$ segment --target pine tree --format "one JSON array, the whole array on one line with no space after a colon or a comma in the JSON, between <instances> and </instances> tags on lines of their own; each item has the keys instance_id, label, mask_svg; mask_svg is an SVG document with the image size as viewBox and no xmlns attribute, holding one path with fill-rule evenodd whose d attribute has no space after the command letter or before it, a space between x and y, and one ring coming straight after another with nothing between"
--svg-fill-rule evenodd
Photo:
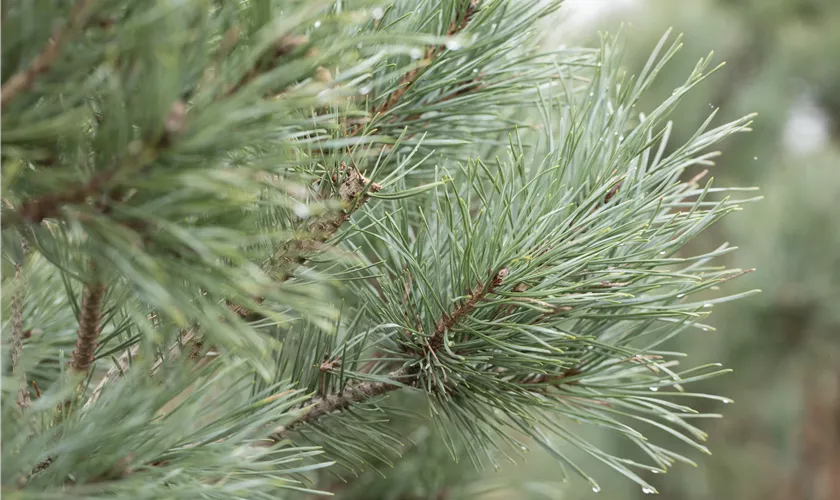
<instances>
[{"instance_id":1,"label":"pine tree","mask_svg":"<svg viewBox=\"0 0 840 500\"><path fill-rule=\"evenodd\" d=\"M531 445L556 456L558 471L579 475L597 492L599 482L570 457L574 447L652 492L642 473L663 471L690 459L647 438L665 432L704 453L704 433L691 422L716 416L692 411L691 400L727 398L688 391L689 384L726 372L716 364L682 368L665 342L682 332L709 330L703 321L713 305L751 292L700 301L689 298L743 274L712 263L732 247L694 254L680 252L691 238L740 206L738 191L682 175L688 167L712 164L716 143L749 127L750 116L712 128L714 112L683 145L669 144L670 115L685 94L711 74L711 57L702 59L667 100L645 112L636 104L680 44L665 36L638 77L621 70L619 41L606 35L598 49L540 50L536 25L557 7L540 1L470 0L402 1L386 4L284 0L148 2L77 0L73 2L3 2L2 40L3 284L2 486L9 498L274 498L329 491L345 498L473 498L489 487L475 471L520 459ZM583 438L577 423L620 436L638 447L635 457L613 456Z\"/></svg>"}]
</instances>

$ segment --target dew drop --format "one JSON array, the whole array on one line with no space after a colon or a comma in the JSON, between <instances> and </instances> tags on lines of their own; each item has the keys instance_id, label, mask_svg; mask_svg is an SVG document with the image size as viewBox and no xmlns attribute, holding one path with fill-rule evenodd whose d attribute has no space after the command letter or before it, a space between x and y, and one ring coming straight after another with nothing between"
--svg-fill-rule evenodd
<instances>
[{"instance_id":1,"label":"dew drop","mask_svg":"<svg viewBox=\"0 0 840 500\"><path fill-rule=\"evenodd\" d=\"M714 105L711 103L709 103L709 107L712 108L714 108Z\"/></svg>"},{"instance_id":2,"label":"dew drop","mask_svg":"<svg viewBox=\"0 0 840 500\"><path fill-rule=\"evenodd\" d=\"M594 97L594 92L590 92L589 95L590 97Z\"/></svg>"},{"instance_id":3,"label":"dew drop","mask_svg":"<svg viewBox=\"0 0 840 500\"><path fill-rule=\"evenodd\" d=\"M493 23L491 26L491 29L495 30L496 29L498 25L497 23Z\"/></svg>"},{"instance_id":4,"label":"dew drop","mask_svg":"<svg viewBox=\"0 0 840 500\"><path fill-rule=\"evenodd\" d=\"M701 330L704 331L709 331L709 328L707 327L702 327Z\"/></svg>"},{"instance_id":5,"label":"dew drop","mask_svg":"<svg viewBox=\"0 0 840 500\"><path fill-rule=\"evenodd\" d=\"M683 293L676 295L677 298L683 298L687 295Z\"/></svg>"},{"instance_id":6,"label":"dew drop","mask_svg":"<svg viewBox=\"0 0 840 500\"><path fill-rule=\"evenodd\" d=\"M661 474L662 472L660 470L656 469L652 469L651 472L654 474Z\"/></svg>"},{"instance_id":7,"label":"dew drop","mask_svg":"<svg viewBox=\"0 0 840 500\"><path fill-rule=\"evenodd\" d=\"M642 491L644 494L651 494L655 492L656 491L652 488L648 487L644 487L643 486Z\"/></svg>"},{"instance_id":8,"label":"dew drop","mask_svg":"<svg viewBox=\"0 0 840 500\"><path fill-rule=\"evenodd\" d=\"M294 214L303 220L309 217L311 213L310 209L307 205L303 204L298 204L293 207Z\"/></svg>"},{"instance_id":9,"label":"dew drop","mask_svg":"<svg viewBox=\"0 0 840 500\"><path fill-rule=\"evenodd\" d=\"M595 493L599 493L601 490L600 486L596 484L592 486L592 491Z\"/></svg>"},{"instance_id":10,"label":"dew drop","mask_svg":"<svg viewBox=\"0 0 840 500\"><path fill-rule=\"evenodd\" d=\"M409 53L410 57L415 60L421 58L422 56L422 52L420 49L414 48Z\"/></svg>"},{"instance_id":11,"label":"dew drop","mask_svg":"<svg viewBox=\"0 0 840 500\"><path fill-rule=\"evenodd\" d=\"M314 24L314 28L317 29L322 25L321 21L316 21Z\"/></svg>"},{"instance_id":12,"label":"dew drop","mask_svg":"<svg viewBox=\"0 0 840 500\"><path fill-rule=\"evenodd\" d=\"M461 48L461 44L459 41L455 40L450 40L445 43L445 45L448 50L457 50Z\"/></svg>"},{"instance_id":13,"label":"dew drop","mask_svg":"<svg viewBox=\"0 0 840 500\"><path fill-rule=\"evenodd\" d=\"M649 391L656 392L660 389L659 388L655 386L652 386L648 388L651 390Z\"/></svg>"},{"instance_id":14,"label":"dew drop","mask_svg":"<svg viewBox=\"0 0 840 500\"><path fill-rule=\"evenodd\" d=\"M372 88L370 85L364 85L366 86L362 86L359 90L360 95L366 95L371 92Z\"/></svg>"},{"instance_id":15,"label":"dew drop","mask_svg":"<svg viewBox=\"0 0 840 500\"><path fill-rule=\"evenodd\" d=\"M663 251L658 254L660 255L665 255L666 253L667 252Z\"/></svg>"},{"instance_id":16,"label":"dew drop","mask_svg":"<svg viewBox=\"0 0 840 500\"><path fill-rule=\"evenodd\" d=\"M600 61L598 64L597 62L597 67L602 67L602 63Z\"/></svg>"},{"instance_id":17,"label":"dew drop","mask_svg":"<svg viewBox=\"0 0 840 500\"><path fill-rule=\"evenodd\" d=\"M710 303L706 303L702 306L705 308L710 308L714 305Z\"/></svg>"},{"instance_id":18,"label":"dew drop","mask_svg":"<svg viewBox=\"0 0 840 500\"><path fill-rule=\"evenodd\" d=\"M382 19L384 15L384 11L382 8L378 7L373 9L372 14L373 19L378 20Z\"/></svg>"},{"instance_id":19,"label":"dew drop","mask_svg":"<svg viewBox=\"0 0 840 500\"><path fill-rule=\"evenodd\" d=\"M754 161L757 160L758 160L758 156L754 156Z\"/></svg>"},{"instance_id":20,"label":"dew drop","mask_svg":"<svg viewBox=\"0 0 840 500\"><path fill-rule=\"evenodd\" d=\"M729 399L724 399L721 401L725 404L729 404L733 403L733 400Z\"/></svg>"},{"instance_id":21,"label":"dew drop","mask_svg":"<svg viewBox=\"0 0 840 500\"><path fill-rule=\"evenodd\" d=\"M478 73L478 69L476 68L471 71L474 73Z\"/></svg>"}]
</instances>

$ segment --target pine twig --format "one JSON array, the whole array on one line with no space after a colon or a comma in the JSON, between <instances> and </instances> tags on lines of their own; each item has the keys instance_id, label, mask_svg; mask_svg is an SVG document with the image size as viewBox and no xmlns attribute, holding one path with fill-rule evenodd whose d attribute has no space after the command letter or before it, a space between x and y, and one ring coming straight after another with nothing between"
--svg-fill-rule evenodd
<instances>
[{"instance_id":1,"label":"pine twig","mask_svg":"<svg viewBox=\"0 0 840 500\"><path fill-rule=\"evenodd\" d=\"M316 252L320 247L324 243L337 233L341 226L349 220L353 213L366 203L370 197L368 193L380 191L381 186L366 177L355 168L342 163L341 168L345 173L346 177L339 187L339 193L338 200L343 208L338 211L315 219L309 225L310 238L299 240L293 240L282 246L276 251L274 256L264 264L264 269L280 261L290 262L296 259L293 254L299 254L296 258L298 264L302 264L306 259L305 255Z\"/></svg>"},{"instance_id":2,"label":"pine twig","mask_svg":"<svg viewBox=\"0 0 840 500\"><path fill-rule=\"evenodd\" d=\"M17 403L21 410L28 408L30 401L30 396L27 383L26 374L20 369L19 364L23 349L23 341L25 337L25 333L23 327L23 311L25 303L26 282L23 270L23 261L25 261L27 250L27 246L24 240L21 246L23 256L22 261L15 264L14 284L17 288L12 298L11 309L12 337L10 351L12 373L16 378L20 378L20 387L18 392Z\"/></svg>"},{"instance_id":3,"label":"pine twig","mask_svg":"<svg viewBox=\"0 0 840 500\"><path fill-rule=\"evenodd\" d=\"M373 117L382 116L399 103L408 89L414 82L419 75L421 68L415 67L402 76L399 81L396 89L389 95L387 100L374 110ZM451 22L446 33L447 36L453 36L462 31L472 18L478 9L478 0L468 0L462 17ZM441 51L446 45L438 45L436 46L430 46L426 48L423 59L431 62ZM354 136L364 128L364 124L359 123L348 132L347 136Z\"/></svg>"},{"instance_id":4,"label":"pine twig","mask_svg":"<svg viewBox=\"0 0 840 500\"><path fill-rule=\"evenodd\" d=\"M342 392L313 398L305 403L303 407L310 407L309 411L296 418L289 423L276 429L268 438L273 442L281 441L295 427L315 420L328 414L343 410L355 403L359 403L394 390L398 389L402 386L392 382L384 382L368 381L359 384L346 386ZM390 374L389 379L396 381L410 375L405 369Z\"/></svg>"},{"instance_id":5,"label":"pine twig","mask_svg":"<svg viewBox=\"0 0 840 500\"><path fill-rule=\"evenodd\" d=\"M436 324L434 334L429 338L428 343L431 350L435 351L442 347L447 332L453 328L461 319L471 313L481 301L485 299L487 295L495 291L496 288L501 285L510 272L507 268L503 268L487 283L478 287L470 293L470 298L465 302L459 305L453 310L451 314L445 314L440 318Z\"/></svg>"},{"instance_id":6,"label":"pine twig","mask_svg":"<svg viewBox=\"0 0 840 500\"><path fill-rule=\"evenodd\" d=\"M310 229L316 236L315 241L324 243L337 232L343 224L349 220L352 214L369 200L369 193L381 191L381 186L367 178L356 168L342 163L341 169L345 171L346 177L339 188L339 198L342 208L338 213L317 219L310 224Z\"/></svg>"},{"instance_id":7,"label":"pine twig","mask_svg":"<svg viewBox=\"0 0 840 500\"><path fill-rule=\"evenodd\" d=\"M99 193L116 174L117 169L102 172L84 184L78 185L74 188L64 193L44 195L42 197L26 200L18 211L19 216L25 221L37 224L48 218L56 216L64 205L78 204Z\"/></svg>"},{"instance_id":8,"label":"pine twig","mask_svg":"<svg viewBox=\"0 0 840 500\"><path fill-rule=\"evenodd\" d=\"M78 373L87 373L93 361L96 344L101 328L101 321L103 300L107 287L99 283L93 283L85 286L80 314L75 348L72 354L71 369Z\"/></svg>"},{"instance_id":9,"label":"pine twig","mask_svg":"<svg viewBox=\"0 0 840 500\"><path fill-rule=\"evenodd\" d=\"M270 437L272 443L283 439L293 428L304 423L310 422L328 414L343 410L355 403L359 403L402 387L415 384L419 378L420 373L402 369L390 374L388 378L394 382L376 381L368 381L353 385L348 385L341 392L312 398L303 406L312 408L306 413L274 431ZM474 310L478 304L503 283L505 277L509 275L509 270L505 268L497 272L495 276L484 285L480 285L467 301L455 307L451 314L446 314L437 322L434 334L429 340L429 345L433 352L443 344L445 333L455 326L458 322Z\"/></svg>"},{"instance_id":10,"label":"pine twig","mask_svg":"<svg viewBox=\"0 0 840 500\"><path fill-rule=\"evenodd\" d=\"M69 17L64 25L55 29L47 43L26 69L11 76L0 88L0 108L4 108L19 92L29 89L39 75L45 72L50 68L57 57L62 47L75 33L82 23L85 13L93 2L93 0L78 0L72 9Z\"/></svg>"},{"instance_id":11,"label":"pine twig","mask_svg":"<svg viewBox=\"0 0 840 500\"><path fill-rule=\"evenodd\" d=\"M90 406L98 400L105 387L113 380L123 375L128 370L129 364L129 360L136 356L139 349L139 344L135 344L127 351L123 353L117 361L116 365L112 366L94 389L82 409L84 411L88 410Z\"/></svg>"}]
</instances>

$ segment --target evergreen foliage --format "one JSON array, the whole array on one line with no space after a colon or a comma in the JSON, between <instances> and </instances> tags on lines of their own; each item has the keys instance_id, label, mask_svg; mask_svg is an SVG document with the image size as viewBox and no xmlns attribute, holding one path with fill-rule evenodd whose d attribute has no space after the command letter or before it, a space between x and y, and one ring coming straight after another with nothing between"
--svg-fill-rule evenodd
<instances>
[{"instance_id":1,"label":"evergreen foliage","mask_svg":"<svg viewBox=\"0 0 840 500\"><path fill-rule=\"evenodd\" d=\"M719 365L679 367L680 354L663 350L662 344L685 330L703 332L711 306L752 292L699 301L690 297L744 274L711 262L733 249L725 244L710 252L680 253L689 240L741 205L741 190L715 187L701 175L684 180L688 167L712 164L719 141L749 128L750 116L712 128L713 113L683 144L671 145L669 117L683 96L711 73L711 58L703 58L668 99L643 113L639 100L680 45L664 37L638 77L623 74L617 39L604 36L601 48L540 51L532 26L557 6L538 1L444 0L386 4L284 0L148 2L78 0L72 3L10 1L2 4L3 317L2 486L9 498L267 498L330 490L347 498L436 498L445 492L474 497L482 487L469 472L520 458L529 446L541 446L557 458L559 470L582 476L596 492L599 483L568 456L573 445L653 493L640 471L664 472L677 462L691 463L684 450L707 451L695 420L717 416L693 411L691 401L726 397L692 392L689 384L723 373ZM581 438L576 423L619 435L638 448L635 456L614 456ZM652 430L678 436L686 450L666 449L647 437ZM452 456L466 466L447 468Z\"/></svg>"}]
</instances>

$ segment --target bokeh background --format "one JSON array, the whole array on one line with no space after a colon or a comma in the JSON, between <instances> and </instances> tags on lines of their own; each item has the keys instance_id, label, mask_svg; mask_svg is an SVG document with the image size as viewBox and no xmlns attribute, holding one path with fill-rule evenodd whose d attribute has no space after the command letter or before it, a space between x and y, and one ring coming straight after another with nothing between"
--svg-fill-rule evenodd
<instances>
[{"instance_id":1,"label":"bokeh background","mask_svg":"<svg viewBox=\"0 0 840 500\"><path fill-rule=\"evenodd\" d=\"M699 409L724 415L723 419L704 422L713 456L693 455L699 467L678 466L666 475L646 477L665 500L840 500L840 0L570 0L561 10L558 22L546 23L546 36L551 44L597 43L597 31L622 31L627 43L625 64L629 72L638 72L659 38L669 27L684 35L685 46L663 75L649 97L652 103L662 100L682 81L697 61L714 49L715 59L727 65L693 93L673 117L677 128L673 143L680 144L714 108L721 107L718 122L758 111L753 132L728 140L712 173L717 185L758 186L765 199L726 219L693 244L707 248L727 240L740 248L725 262L732 267L758 269L729 286L729 291L759 288L764 293L718 306L710 319L717 331L689 333L675 341L674 349L691 353L691 363L722 362L735 372L706 382L698 389L734 398L735 404L710 403ZM584 483L573 481L561 491L547 495L564 499L606 498L619 500L648 497L631 483L601 466L591 470L604 488L593 494ZM503 473L520 481L557 478L556 463L535 451L527 463ZM604 446L620 449L622 443L601 441Z\"/></svg>"}]
</instances>

